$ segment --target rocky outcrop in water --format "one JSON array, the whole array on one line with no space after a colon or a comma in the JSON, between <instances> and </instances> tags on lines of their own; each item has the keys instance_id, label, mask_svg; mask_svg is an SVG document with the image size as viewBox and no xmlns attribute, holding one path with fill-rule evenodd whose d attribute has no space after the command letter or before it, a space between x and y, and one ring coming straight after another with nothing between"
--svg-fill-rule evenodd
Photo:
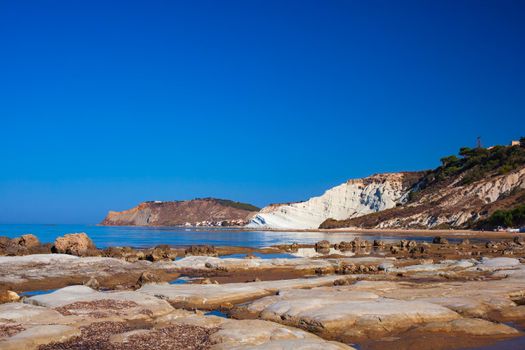
<instances>
[{"instance_id":1,"label":"rocky outcrop in water","mask_svg":"<svg viewBox=\"0 0 525 350\"><path fill-rule=\"evenodd\" d=\"M205 198L186 201L169 201L165 202L157 201L144 202L131 209L118 212L114 211L110 211L104 220L100 223L101 225L130 226L175 226L179 225L192 226L238 226L246 224L251 217L260 209L248 204L213 198Z\"/></svg>"}]
</instances>

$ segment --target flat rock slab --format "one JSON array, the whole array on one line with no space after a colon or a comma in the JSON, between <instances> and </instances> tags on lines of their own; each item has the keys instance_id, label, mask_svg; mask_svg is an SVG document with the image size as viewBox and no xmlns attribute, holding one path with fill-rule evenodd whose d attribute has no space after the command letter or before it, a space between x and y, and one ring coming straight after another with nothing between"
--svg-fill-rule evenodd
<instances>
[{"instance_id":1,"label":"flat rock slab","mask_svg":"<svg viewBox=\"0 0 525 350\"><path fill-rule=\"evenodd\" d=\"M61 324L66 324L70 322L58 312L52 309L38 306L19 303L0 304L0 322L6 322L24 324L50 324L54 323Z\"/></svg>"},{"instance_id":2,"label":"flat rock slab","mask_svg":"<svg viewBox=\"0 0 525 350\"><path fill-rule=\"evenodd\" d=\"M54 309L65 315L79 315L88 317L103 318L110 318L118 316L119 318L128 319L156 317L166 314L173 311L172 307L168 302L152 296L129 291L127 292L99 292L85 286L70 286L58 290L50 294L34 296L25 300L26 303Z\"/></svg>"},{"instance_id":3,"label":"flat rock slab","mask_svg":"<svg viewBox=\"0 0 525 350\"><path fill-rule=\"evenodd\" d=\"M511 269L520 266L521 264L519 260L514 258L498 257L500 258L490 258L484 257L478 265L477 264L478 269L494 270L495 269Z\"/></svg>"},{"instance_id":4,"label":"flat rock slab","mask_svg":"<svg viewBox=\"0 0 525 350\"><path fill-rule=\"evenodd\" d=\"M479 336L509 336L520 335L519 331L505 324L494 323L486 320L473 318L464 318L446 322L442 322L430 323L418 328L418 332L423 333L429 332L436 333L451 333L460 335Z\"/></svg>"},{"instance_id":5,"label":"flat rock slab","mask_svg":"<svg viewBox=\"0 0 525 350\"><path fill-rule=\"evenodd\" d=\"M204 317L196 315L186 315L181 317L170 318L169 316L160 321L161 325L172 323L176 323L211 328L217 328L216 332L212 334L211 339L215 344L211 349L218 350L246 350L250 349L265 350L281 350L296 349L315 350L319 349L332 350L352 350L353 348L342 343L325 340L311 333L306 332L300 329L290 327L276 323L259 320L237 320L221 318L213 316L209 317Z\"/></svg>"},{"instance_id":6,"label":"flat rock slab","mask_svg":"<svg viewBox=\"0 0 525 350\"><path fill-rule=\"evenodd\" d=\"M312 270L318 268L328 268L333 267L331 263L325 260L304 258L290 259L283 258L267 259L253 258L255 259L222 258L203 256L189 256L174 262L174 266L178 269L189 270L224 269L229 271L242 270L281 269L299 269Z\"/></svg>"},{"instance_id":7,"label":"flat rock slab","mask_svg":"<svg viewBox=\"0 0 525 350\"><path fill-rule=\"evenodd\" d=\"M13 350L37 348L40 344L45 344L51 341L63 341L80 334L77 328L73 325L80 320L78 317L66 317L52 309L38 306L19 303L10 303L0 305L0 326L8 327L16 326L20 331L0 339L0 349L13 349Z\"/></svg>"},{"instance_id":8,"label":"flat rock slab","mask_svg":"<svg viewBox=\"0 0 525 350\"><path fill-rule=\"evenodd\" d=\"M65 341L75 336L81 335L79 329L75 327L64 325L38 325L25 330L3 341L0 341L0 348L4 350L15 350L26 349L24 350L34 349L41 345L46 344L52 341L60 342Z\"/></svg>"},{"instance_id":9,"label":"flat rock slab","mask_svg":"<svg viewBox=\"0 0 525 350\"><path fill-rule=\"evenodd\" d=\"M467 317L490 318L492 313L505 309L510 313L516 305L515 301L521 302L525 297L525 268L522 264L510 270L502 270L495 272L486 280L476 281L428 282L423 284L419 283L388 281L359 281L350 287L353 291L373 292L383 297L409 301L418 300L444 306Z\"/></svg>"},{"instance_id":10,"label":"flat rock slab","mask_svg":"<svg viewBox=\"0 0 525 350\"><path fill-rule=\"evenodd\" d=\"M372 293L353 291L346 287L327 287L308 290L287 290L276 296L269 296L248 304L247 310L252 313L258 313L259 318L298 327L331 337L343 337L355 339L400 332L414 326L432 322L441 322L459 319L460 315L453 311L440 305L419 301L408 301L384 298Z\"/></svg>"},{"instance_id":11,"label":"flat rock slab","mask_svg":"<svg viewBox=\"0 0 525 350\"><path fill-rule=\"evenodd\" d=\"M123 345L127 348L143 350L155 349L172 349L174 343L178 344L176 348L185 348L183 344L197 345L193 342L205 342L214 350L239 349L266 349L271 350L302 349L350 350L354 349L344 344L325 340L315 335L302 330L275 323L258 320L233 320L182 310L176 310L140 323L133 322L127 318L117 314L111 320L92 317L87 314L72 316L63 316L50 308L24 304L13 304L2 305L0 316L9 318L0 318L0 323L19 321L17 331L0 340L0 348L8 350L36 350L42 345L46 345L46 349L68 349L72 348L93 349L113 349L112 345ZM31 313L35 315L42 314L47 317L40 317L41 324L35 324L28 317ZM56 320L65 319L71 320L71 324L56 324L51 317L55 314ZM94 295L85 291L80 291L82 301L89 295ZM131 292L137 294L138 298L148 298L143 293ZM64 292L60 293L71 302L71 297ZM63 305L53 301L52 305Z\"/></svg>"},{"instance_id":12,"label":"flat rock slab","mask_svg":"<svg viewBox=\"0 0 525 350\"><path fill-rule=\"evenodd\" d=\"M433 264L418 264L395 268L389 268L387 272L397 273L426 272L431 272L454 271L460 271L474 266L478 263L474 260L471 259L467 260L460 260L456 261L446 260L439 263Z\"/></svg>"},{"instance_id":13,"label":"flat rock slab","mask_svg":"<svg viewBox=\"0 0 525 350\"><path fill-rule=\"evenodd\" d=\"M213 309L225 304L234 304L251 300L274 294L281 290L299 288L310 288L332 284L336 281L345 278L340 276L324 276L325 277L295 279L244 283L212 284L187 284L179 285L157 284L148 284L140 288L137 292L167 300L178 307L190 308Z\"/></svg>"},{"instance_id":14,"label":"flat rock slab","mask_svg":"<svg viewBox=\"0 0 525 350\"><path fill-rule=\"evenodd\" d=\"M266 259L255 258L251 259L246 259L228 258L224 259L215 257L199 256L190 256L174 262L175 268L184 271L192 270L195 271L215 269L231 271L242 270L251 270L256 271L278 269L289 269L296 270L313 271L317 269L334 269L338 267L342 264L369 265L378 265L382 263L395 261L395 258L366 257L350 258L326 259L318 259L304 258L288 259L284 258Z\"/></svg>"},{"instance_id":15,"label":"flat rock slab","mask_svg":"<svg viewBox=\"0 0 525 350\"><path fill-rule=\"evenodd\" d=\"M40 284L57 284L56 286L37 288L35 289L46 289L57 288L70 284L84 283L91 277L106 280L112 283L115 276L119 276L119 280L114 280L115 285L121 282L136 282L141 273L148 270L157 270L171 272L174 265L170 262L160 262L152 263L148 261L139 261L132 263L121 259L102 257L80 257L63 254L36 254L24 256L0 256L0 283L8 286L12 289L18 289Z\"/></svg>"}]
</instances>

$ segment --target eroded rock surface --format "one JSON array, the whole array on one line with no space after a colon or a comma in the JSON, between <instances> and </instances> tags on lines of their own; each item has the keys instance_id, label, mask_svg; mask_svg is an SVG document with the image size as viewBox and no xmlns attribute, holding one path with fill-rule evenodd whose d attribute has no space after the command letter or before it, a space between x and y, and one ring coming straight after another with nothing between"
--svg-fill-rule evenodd
<instances>
[{"instance_id":1,"label":"eroded rock surface","mask_svg":"<svg viewBox=\"0 0 525 350\"><path fill-rule=\"evenodd\" d=\"M56 350L84 348L88 349L95 348L100 350L133 349L266 349L309 349L348 350L353 348L344 344L325 340L305 331L284 326L276 323L257 320L239 321L204 315L187 311L174 309L165 301L136 292L101 293L82 286L63 288L49 295L30 298L27 302L36 303L44 306L16 303L0 305L0 330L5 330L0 335L0 349L25 349Z\"/></svg>"},{"instance_id":2,"label":"eroded rock surface","mask_svg":"<svg viewBox=\"0 0 525 350\"><path fill-rule=\"evenodd\" d=\"M233 272L247 270L254 271L275 270L290 270L301 271L305 274L318 272L333 273L343 264L348 264L372 266L376 267L383 263L395 261L395 258L372 257L364 257L329 259L321 259L301 258L289 259L285 258L265 259L256 258L248 259L243 259L229 258L223 259L214 257L198 256L190 256L174 262L174 267L181 272L190 272L197 273L203 271L222 271Z\"/></svg>"},{"instance_id":3,"label":"eroded rock surface","mask_svg":"<svg viewBox=\"0 0 525 350\"><path fill-rule=\"evenodd\" d=\"M159 262L153 263L146 261L139 261L132 263L120 259L101 257L81 257L65 254L37 254L24 256L0 256L0 285L15 291L24 291L38 289L53 289L72 284L82 284L88 282L93 276L99 282L100 286L112 288L119 286L131 287L136 284L141 274L146 271L153 271L159 274L162 280L170 280L178 275L170 262Z\"/></svg>"},{"instance_id":4,"label":"eroded rock surface","mask_svg":"<svg viewBox=\"0 0 525 350\"><path fill-rule=\"evenodd\" d=\"M67 234L62 237L58 237L55 241L52 250L57 253L69 254L73 255L82 256L87 254L91 251L96 250L96 247L86 233L70 233L72 234Z\"/></svg>"},{"instance_id":5,"label":"eroded rock surface","mask_svg":"<svg viewBox=\"0 0 525 350\"><path fill-rule=\"evenodd\" d=\"M221 306L228 305L255 299L274 294L281 290L300 288L309 288L331 284L342 278L339 276L326 276L317 278L297 279L243 283L211 284L187 284L179 285L157 284L147 284L136 291L138 292L162 298L177 306L187 308L192 308L213 309Z\"/></svg>"},{"instance_id":6,"label":"eroded rock surface","mask_svg":"<svg viewBox=\"0 0 525 350\"><path fill-rule=\"evenodd\" d=\"M355 292L346 287L317 288L309 290L290 290L282 292L277 296L267 297L254 302L247 308L250 313L257 313L260 318L306 329L318 333L334 337L343 336L350 338L358 338L378 336L390 333L400 332L419 324L454 320L460 318L456 312L436 304L419 301L406 301L380 297L373 293Z\"/></svg>"}]
</instances>

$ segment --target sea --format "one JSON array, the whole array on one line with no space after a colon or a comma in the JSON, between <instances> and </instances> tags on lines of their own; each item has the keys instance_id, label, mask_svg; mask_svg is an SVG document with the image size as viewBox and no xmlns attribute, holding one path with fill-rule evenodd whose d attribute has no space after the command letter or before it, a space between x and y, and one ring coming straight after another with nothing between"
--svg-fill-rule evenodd
<instances>
[{"instance_id":1,"label":"sea","mask_svg":"<svg viewBox=\"0 0 525 350\"><path fill-rule=\"evenodd\" d=\"M136 248L146 248L164 244L175 246L183 246L198 245L233 246L260 248L280 244L311 244L325 239L333 243L353 240L358 234L351 232L316 232L274 231L215 228L158 227L113 226L50 224L0 224L0 236L6 236L12 238L29 233L36 235L42 243L51 243L58 237L68 233L86 232L98 248L105 248L111 246L128 246ZM388 241L404 239L413 239L417 241L427 241L433 239L427 237L393 236L386 233L361 238L370 240L377 239Z\"/></svg>"}]
</instances>

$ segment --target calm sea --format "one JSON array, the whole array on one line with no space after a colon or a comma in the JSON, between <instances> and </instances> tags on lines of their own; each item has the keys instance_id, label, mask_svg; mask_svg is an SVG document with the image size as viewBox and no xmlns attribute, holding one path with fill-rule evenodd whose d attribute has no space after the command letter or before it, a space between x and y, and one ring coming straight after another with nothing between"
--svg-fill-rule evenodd
<instances>
[{"instance_id":1,"label":"calm sea","mask_svg":"<svg viewBox=\"0 0 525 350\"><path fill-rule=\"evenodd\" d=\"M99 248L104 248L110 246L150 247L161 244L168 244L176 246L183 246L203 244L226 246L263 247L279 244L304 243L314 243L321 240L327 240L334 243L346 240L346 241L354 239L356 235L350 232L325 233L321 232L286 232L264 231L251 231L220 229L205 229L170 227L110 227L90 225L41 225L19 224L0 224L0 236L16 237L26 233L35 234L43 243L52 242L58 237L68 233L83 232L87 233ZM380 236L366 236L366 239L398 240L403 237L393 237L386 234ZM413 237L417 240L427 240L429 239Z\"/></svg>"}]
</instances>

